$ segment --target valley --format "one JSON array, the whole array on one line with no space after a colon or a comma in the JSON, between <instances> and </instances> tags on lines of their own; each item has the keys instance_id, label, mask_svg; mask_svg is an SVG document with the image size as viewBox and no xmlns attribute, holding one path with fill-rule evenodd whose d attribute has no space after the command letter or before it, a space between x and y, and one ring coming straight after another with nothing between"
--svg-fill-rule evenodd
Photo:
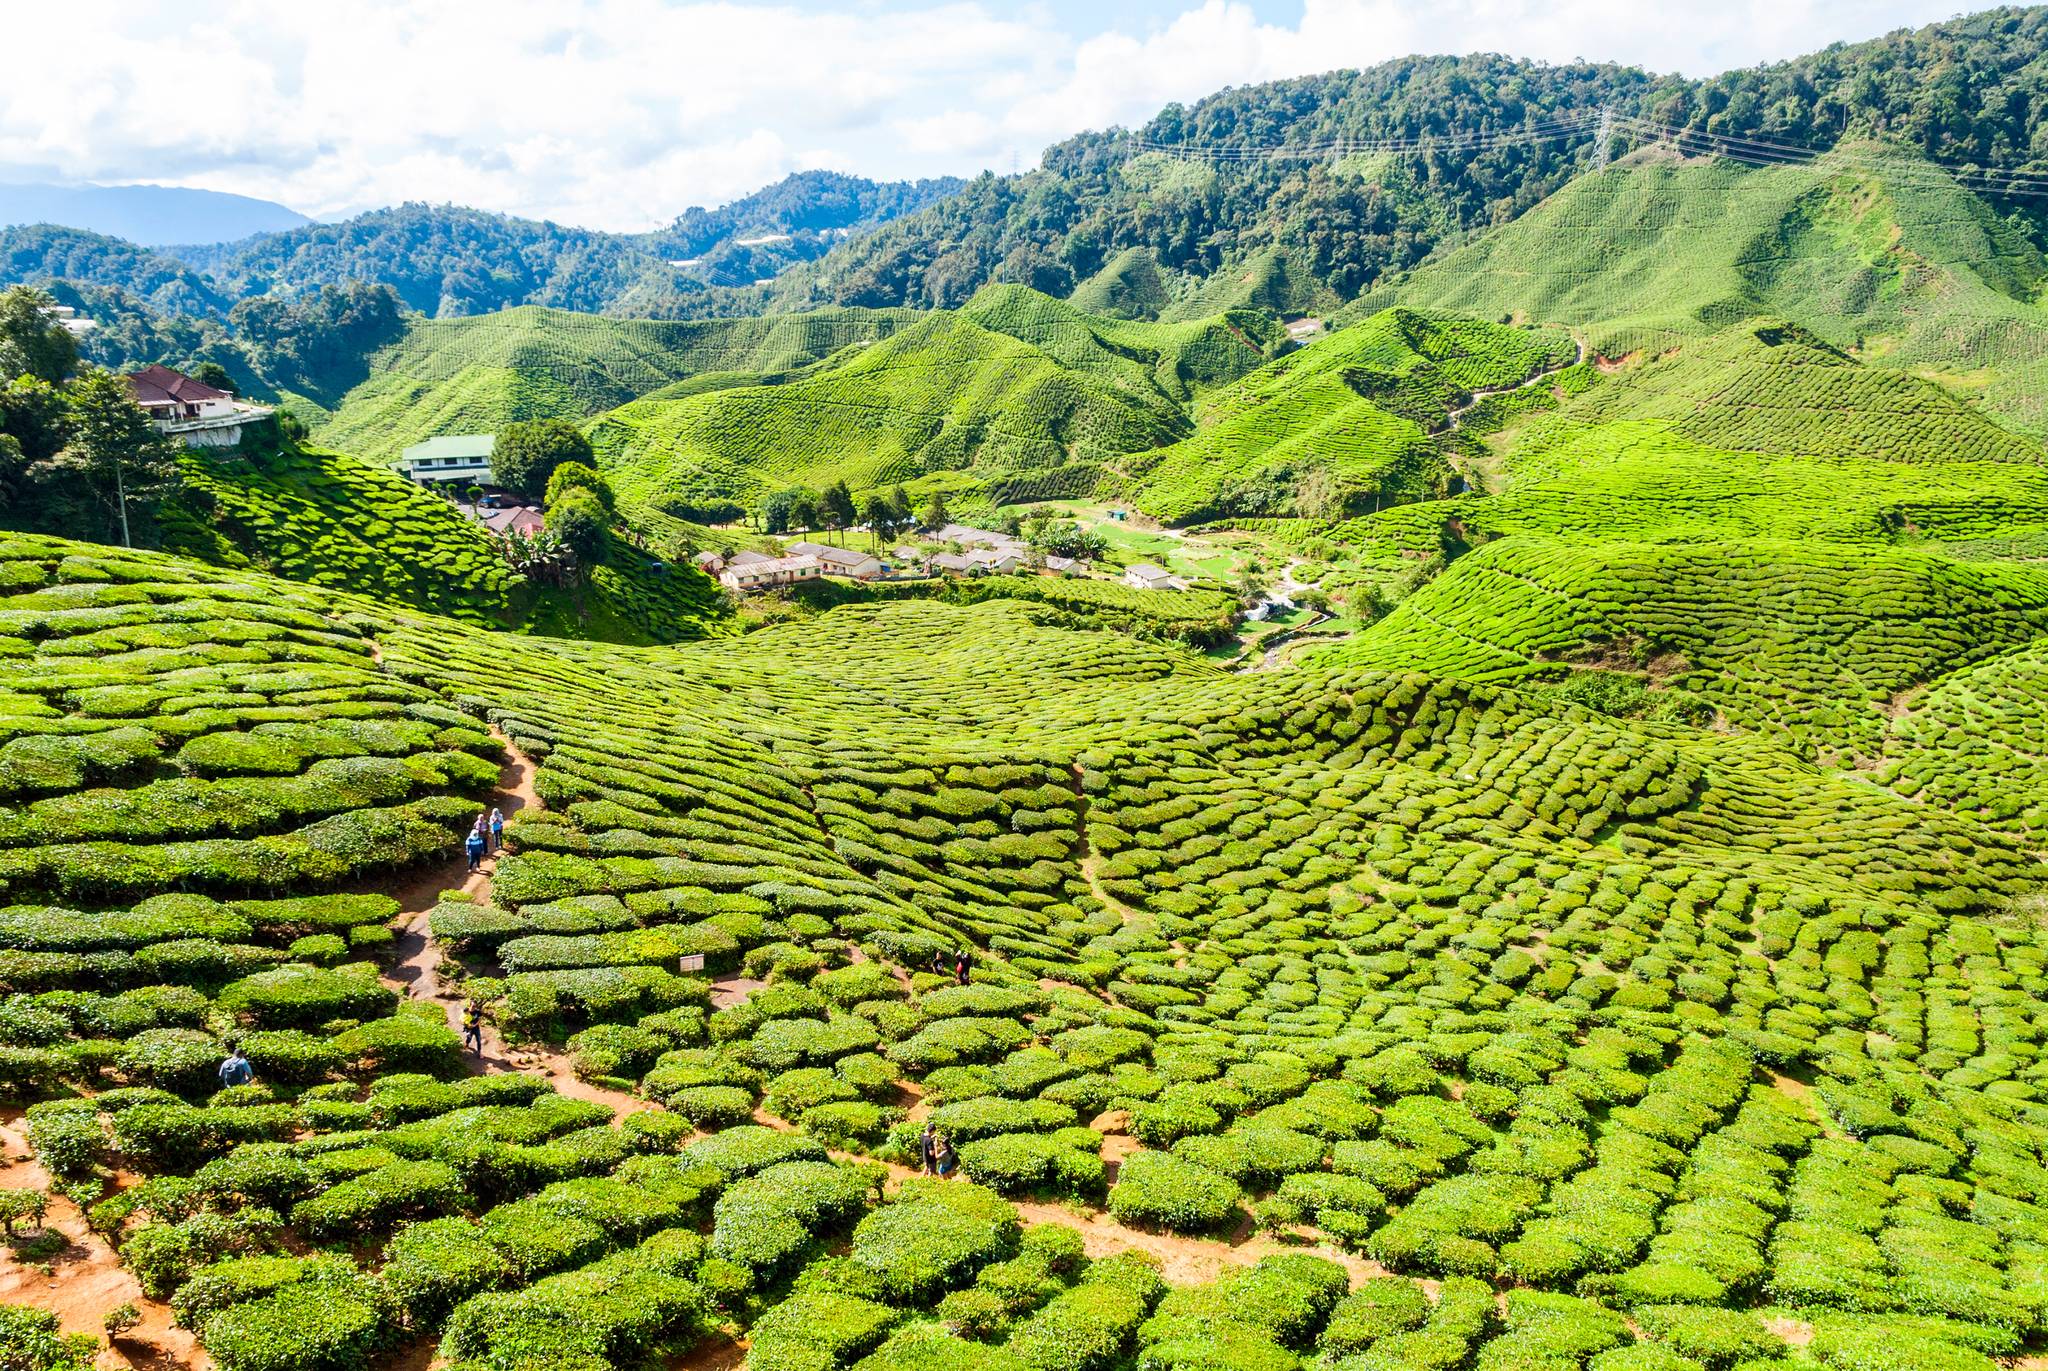
<instances>
[{"instance_id":1,"label":"valley","mask_svg":"<svg viewBox=\"0 0 2048 1371\"><path fill-rule=\"evenodd\" d=\"M2023 1371L2048 1359L2048 431L2039 403L2048 235L2025 191L2048 11L1999 11L1701 82L1606 66L1427 57L1237 90L1053 148L1038 170L937 185L810 174L641 241L423 205L174 257L66 230L1 239L0 541L0 1368L294 1371ZM532 272L471 292L427 250L454 221L477 261L516 241ZM1937 56L1976 101L1934 128L1909 92ZM118 370L172 367L155 411ZM673 272L757 263L745 289ZM1812 142L1813 156L1762 159L1764 137Z\"/></svg>"}]
</instances>

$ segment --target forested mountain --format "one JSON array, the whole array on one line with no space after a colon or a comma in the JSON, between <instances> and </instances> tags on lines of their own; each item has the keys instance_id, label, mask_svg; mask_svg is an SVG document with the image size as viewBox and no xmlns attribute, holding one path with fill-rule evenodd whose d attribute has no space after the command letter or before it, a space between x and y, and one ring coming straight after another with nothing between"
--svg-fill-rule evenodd
<instances>
[{"instance_id":1,"label":"forested mountain","mask_svg":"<svg viewBox=\"0 0 2048 1371\"><path fill-rule=\"evenodd\" d=\"M774 304L957 305L988 280L1019 281L1063 295L1140 249L1185 293L1226 266L1283 254L1293 279L1290 304L1301 309L1348 297L1446 242L1519 216L1591 163L1597 107L1703 133L1830 147L1842 139L1883 138L1965 166L2035 169L2048 102L2048 9L2002 9L1699 81L1609 65L1553 66L1489 55L1405 58L1375 67L1224 91L1187 107L1172 105L1138 130L1087 133L1049 149L1041 170L1015 177L981 176L955 197L839 249L776 283ZM1427 149L1372 157L1332 155L1341 141L1433 140ZM1484 133L1551 129L1554 137L1473 145ZM1174 155L1176 147L1202 150L1197 160ZM2031 215L2026 202L2000 208Z\"/></svg>"},{"instance_id":2,"label":"forested mountain","mask_svg":"<svg viewBox=\"0 0 2048 1371\"><path fill-rule=\"evenodd\" d=\"M828 172L805 172L717 209L691 208L664 229L644 234L607 233L452 206L415 203L209 248L179 249L180 258L214 279L231 299L262 294L293 295L355 280L388 284L414 309L437 318L476 314L525 303L594 312L659 313L658 305L679 294L700 293L706 283L750 284L786 266L821 254L833 243L951 194L961 183L948 179L886 184Z\"/></svg>"}]
</instances>

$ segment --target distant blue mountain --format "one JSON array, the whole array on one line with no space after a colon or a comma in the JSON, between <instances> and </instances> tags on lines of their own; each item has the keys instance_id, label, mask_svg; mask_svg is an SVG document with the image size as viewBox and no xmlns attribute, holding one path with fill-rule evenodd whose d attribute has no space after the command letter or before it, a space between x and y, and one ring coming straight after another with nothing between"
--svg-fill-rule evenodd
<instances>
[{"instance_id":1,"label":"distant blue mountain","mask_svg":"<svg viewBox=\"0 0 2048 1371\"><path fill-rule=\"evenodd\" d=\"M95 231L150 247L211 244L233 241L259 233L285 231L311 223L310 218L274 202L233 194L188 188L147 185L118 186L0 183L0 226L46 223Z\"/></svg>"}]
</instances>

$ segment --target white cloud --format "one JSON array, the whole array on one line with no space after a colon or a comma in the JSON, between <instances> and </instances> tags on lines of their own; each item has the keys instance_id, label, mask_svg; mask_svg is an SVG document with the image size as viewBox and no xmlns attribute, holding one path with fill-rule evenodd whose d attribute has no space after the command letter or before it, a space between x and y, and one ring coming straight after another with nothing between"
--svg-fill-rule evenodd
<instances>
[{"instance_id":1,"label":"white cloud","mask_svg":"<svg viewBox=\"0 0 2048 1371\"><path fill-rule=\"evenodd\" d=\"M314 6L231 0L196 25L188 12L111 0L70 0L59 6L9 5L10 45L64 59L15 64L0 91L0 163L85 180L185 183L275 199L326 216L409 199L446 200L613 229L650 226L694 203L719 203L807 165L896 177L1001 168L1083 128L1141 122L1169 100L1191 101L1219 87L1364 64L1411 52L1495 50L1559 62L1584 55L1701 75L1937 17L1950 6L1913 0L1718 0L1656 6L1625 0L1308 0L1290 22L1263 21L1247 4L1209 0L1156 24L1102 22L1103 31L1078 41L1049 10L984 2L871 4L820 12L792 4L666 3L662 0L330 0Z\"/></svg>"}]
</instances>

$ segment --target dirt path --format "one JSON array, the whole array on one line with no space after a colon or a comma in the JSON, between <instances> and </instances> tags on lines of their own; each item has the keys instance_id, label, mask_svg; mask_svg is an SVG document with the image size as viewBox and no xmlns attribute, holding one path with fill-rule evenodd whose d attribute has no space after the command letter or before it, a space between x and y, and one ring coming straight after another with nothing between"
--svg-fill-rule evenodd
<instances>
[{"instance_id":1,"label":"dirt path","mask_svg":"<svg viewBox=\"0 0 2048 1371\"><path fill-rule=\"evenodd\" d=\"M63 1237L63 1246L44 1259L49 1272L19 1260L12 1247L0 1248L0 1303L34 1307L58 1314L63 1332L104 1336L104 1313L123 1304L133 1304L143 1318L116 1343L102 1347L94 1363L98 1371L206 1371L214 1365L191 1332L174 1326L169 1306L148 1299L107 1241L90 1230L81 1211L70 1200L53 1196L46 1220L47 1229ZM21 1113L11 1109L0 1117L0 1189L46 1189L52 1181L47 1172L32 1158Z\"/></svg>"},{"instance_id":2,"label":"dirt path","mask_svg":"<svg viewBox=\"0 0 2048 1371\"><path fill-rule=\"evenodd\" d=\"M493 879L503 851L486 856L479 871L468 872L466 856L458 856L411 874L387 890L401 905L393 966L383 978L386 984L409 1000L440 1001L449 1028L460 1033L463 1003L459 990L449 988L441 979L442 951L430 936L429 921L444 892L456 889L481 904L493 899ZM590 1083L578 1076L569 1060L560 1053L509 1044L488 1017L483 1026L483 1053L466 1059L475 1074L531 1070L545 1075L559 1095L604 1104L620 1115L656 1107L642 1097ZM543 807L533 784L537 768L495 724L489 731L507 750L498 790L481 803L482 809L498 808L510 824L520 812Z\"/></svg>"}]
</instances>

